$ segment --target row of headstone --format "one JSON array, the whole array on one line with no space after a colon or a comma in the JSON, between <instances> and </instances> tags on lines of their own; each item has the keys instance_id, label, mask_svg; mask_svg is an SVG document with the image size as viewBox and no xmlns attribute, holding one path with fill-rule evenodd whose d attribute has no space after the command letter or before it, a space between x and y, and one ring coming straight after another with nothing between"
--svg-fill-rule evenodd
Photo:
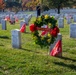
<instances>
[{"instance_id":1,"label":"row of headstone","mask_svg":"<svg viewBox=\"0 0 76 75\"><path fill-rule=\"evenodd\" d=\"M15 17L15 16L19 18L17 19L25 19L26 16L30 17L29 16L29 15L24 12L20 12L16 14L13 12L8 12L4 13L0 13L0 18L3 19L6 17Z\"/></svg>"},{"instance_id":2,"label":"row of headstone","mask_svg":"<svg viewBox=\"0 0 76 75\"><path fill-rule=\"evenodd\" d=\"M67 14L72 13L76 13L76 9L60 9L60 13L64 14L67 13ZM47 14L53 13L57 13L59 11L56 9L51 9L47 11L44 11L43 14L49 13Z\"/></svg>"},{"instance_id":3,"label":"row of headstone","mask_svg":"<svg viewBox=\"0 0 76 75\"><path fill-rule=\"evenodd\" d=\"M73 18L69 17L65 20L67 20L67 24L69 24L70 28L69 32L70 34L69 33L70 38L76 38L76 22L75 24L76 20L76 16L74 16L74 22L72 24L72 19ZM60 28L64 28L64 18L59 18L58 21L58 27Z\"/></svg>"},{"instance_id":4,"label":"row of headstone","mask_svg":"<svg viewBox=\"0 0 76 75\"><path fill-rule=\"evenodd\" d=\"M70 34L69 33L70 37L71 38L76 38L76 23L71 23L69 20L68 24L70 24L70 28L69 32ZM58 23L58 27L60 28L64 28L64 19L63 18L59 18Z\"/></svg>"},{"instance_id":5,"label":"row of headstone","mask_svg":"<svg viewBox=\"0 0 76 75\"><path fill-rule=\"evenodd\" d=\"M26 17L24 22L23 20L20 24L20 28L21 28L23 24L28 24L32 16L30 13L27 17L27 19ZM6 30L7 28L6 24L6 20L1 18L0 21L2 26L2 30ZM11 21L15 21L15 18L11 15L10 19ZM9 17L9 15L5 15L8 17Z\"/></svg>"},{"instance_id":6,"label":"row of headstone","mask_svg":"<svg viewBox=\"0 0 76 75\"><path fill-rule=\"evenodd\" d=\"M7 14L3 14L3 16L0 16L1 19L3 19L4 17L10 16L12 18L12 17L16 16L18 19L24 19L26 21L27 25L30 18L29 18L29 15L26 14L24 12L20 12L20 14L18 13L17 14L12 13L11 12ZM71 19L68 18L68 16L71 16L73 19L74 22L76 22L76 15L71 13L70 14L66 14L66 13L65 14L50 13L50 16L55 16L56 19L58 19L58 18L64 18L64 15L67 18L67 24L70 24L71 21ZM45 14L48 14L47 12L49 11L45 11ZM22 13L23 13L23 14ZM1 15L2 15L2 14ZM31 14L30 14L31 15Z\"/></svg>"},{"instance_id":7,"label":"row of headstone","mask_svg":"<svg viewBox=\"0 0 76 75\"><path fill-rule=\"evenodd\" d=\"M21 47L21 35L20 30L16 29L15 29L11 31L12 33L11 37L12 41L12 46L13 48L17 48L20 49ZM61 43L60 45L59 43L60 47L59 49L61 49L61 51L56 55L59 57L61 57L62 56L62 36L59 32L55 42L50 46L50 54L52 50L57 42L60 41ZM57 51L57 50L56 49L56 51Z\"/></svg>"},{"instance_id":8,"label":"row of headstone","mask_svg":"<svg viewBox=\"0 0 76 75\"><path fill-rule=\"evenodd\" d=\"M12 30L12 47L15 48L21 48L21 35L20 30L16 29L14 30ZM61 48L62 51L62 49L62 36L59 32L56 40L50 47L50 54L51 52L58 41L60 40L61 43L59 44ZM71 24L70 27L71 31L70 32L70 37L76 38L76 24L74 23L75 24ZM61 50L57 55L59 57L61 57L62 56L62 52ZM60 50L57 50L55 51L59 51Z\"/></svg>"}]
</instances>

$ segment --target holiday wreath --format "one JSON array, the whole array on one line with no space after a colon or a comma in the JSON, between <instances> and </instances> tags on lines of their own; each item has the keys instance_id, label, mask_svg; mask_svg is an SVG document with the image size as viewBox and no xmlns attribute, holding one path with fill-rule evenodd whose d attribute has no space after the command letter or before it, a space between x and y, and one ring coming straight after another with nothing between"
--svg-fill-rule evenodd
<instances>
[{"instance_id":1,"label":"holiday wreath","mask_svg":"<svg viewBox=\"0 0 76 75\"><path fill-rule=\"evenodd\" d=\"M35 43L41 46L41 48L45 46L49 47L53 42L54 44L54 42L56 38L58 33L59 33L59 29L56 24L57 22L57 21L52 15L51 17L48 15L43 15L38 17L37 17L35 21L34 20L34 24L31 24L30 27L30 31L32 32L34 41L35 41ZM42 27L45 26L46 26L46 28ZM43 33L40 32L41 30L42 32ZM41 34L40 35L40 33L41 33Z\"/></svg>"}]
</instances>

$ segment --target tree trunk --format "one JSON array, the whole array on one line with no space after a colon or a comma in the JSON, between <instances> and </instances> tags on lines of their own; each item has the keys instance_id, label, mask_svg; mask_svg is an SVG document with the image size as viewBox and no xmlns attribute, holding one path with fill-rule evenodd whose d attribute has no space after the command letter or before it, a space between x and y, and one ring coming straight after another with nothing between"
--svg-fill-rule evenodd
<instances>
[{"instance_id":1,"label":"tree trunk","mask_svg":"<svg viewBox=\"0 0 76 75\"><path fill-rule=\"evenodd\" d=\"M23 10L23 5L21 8L22 12Z\"/></svg>"},{"instance_id":2,"label":"tree trunk","mask_svg":"<svg viewBox=\"0 0 76 75\"><path fill-rule=\"evenodd\" d=\"M4 8L3 11L4 13Z\"/></svg>"},{"instance_id":3,"label":"tree trunk","mask_svg":"<svg viewBox=\"0 0 76 75\"><path fill-rule=\"evenodd\" d=\"M58 8L58 14L60 14L60 6L59 4L57 10Z\"/></svg>"}]
</instances>

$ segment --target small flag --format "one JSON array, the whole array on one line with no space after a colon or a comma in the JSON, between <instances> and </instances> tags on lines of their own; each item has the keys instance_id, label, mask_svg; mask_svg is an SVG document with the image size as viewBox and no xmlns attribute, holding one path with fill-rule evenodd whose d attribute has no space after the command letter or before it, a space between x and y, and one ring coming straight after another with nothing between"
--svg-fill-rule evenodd
<instances>
[{"instance_id":1,"label":"small flag","mask_svg":"<svg viewBox=\"0 0 76 75\"><path fill-rule=\"evenodd\" d=\"M53 56L61 56L62 54L62 44L60 39L58 42L57 40L57 42L52 50L51 49L50 55Z\"/></svg>"},{"instance_id":2,"label":"small flag","mask_svg":"<svg viewBox=\"0 0 76 75\"><path fill-rule=\"evenodd\" d=\"M6 21L10 21L10 17L8 16L6 17L5 18Z\"/></svg>"},{"instance_id":3,"label":"small flag","mask_svg":"<svg viewBox=\"0 0 76 75\"><path fill-rule=\"evenodd\" d=\"M26 29L26 24L22 25L22 26L20 30L20 32L24 33Z\"/></svg>"}]
</instances>

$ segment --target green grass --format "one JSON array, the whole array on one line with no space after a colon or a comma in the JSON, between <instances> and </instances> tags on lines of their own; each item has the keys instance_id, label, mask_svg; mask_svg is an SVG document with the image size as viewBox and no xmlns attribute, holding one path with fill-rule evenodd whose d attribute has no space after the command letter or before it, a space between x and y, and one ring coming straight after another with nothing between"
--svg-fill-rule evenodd
<instances>
[{"instance_id":1,"label":"green grass","mask_svg":"<svg viewBox=\"0 0 76 75\"><path fill-rule=\"evenodd\" d=\"M66 19L65 21L64 28L60 28L60 32L62 35L62 48L63 52L62 54L62 58L54 57L48 55L47 57L47 48L45 48L41 49L38 45L35 45L30 32L29 27L30 24L34 22L32 21L36 18L33 17L30 22L26 29L26 33L21 33L21 38L22 43L21 45L22 47L23 48L19 49L12 48L11 39L11 30L15 29L19 29L20 27L20 22L19 22L14 25L10 25L8 21L7 24L7 30L2 30L1 28L1 24L0 27L0 75L76 75L76 39L70 38L69 35L69 25L66 24ZM49 52L49 49L48 50Z\"/></svg>"}]
</instances>

